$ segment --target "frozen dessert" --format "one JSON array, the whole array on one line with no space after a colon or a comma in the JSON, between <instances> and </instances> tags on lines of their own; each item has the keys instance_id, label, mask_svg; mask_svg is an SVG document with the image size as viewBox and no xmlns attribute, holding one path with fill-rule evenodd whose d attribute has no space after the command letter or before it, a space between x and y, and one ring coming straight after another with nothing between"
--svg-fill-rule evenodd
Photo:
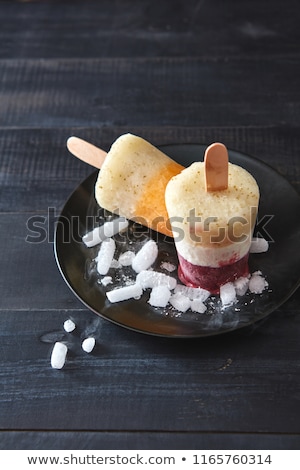
<instances>
[{"instance_id":1,"label":"frozen dessert","mask_svg":"<svg viewBox=\"0 0 300 470\"><path fill-rule=\"evenodd\" d=\"M148 142L141 138L130 134L126 134L119 137L113 144L104 161L95 186L95 196L98 203L104 209L140 223L166 235L172 236L172 232L167 223L168 216L165 204L165 188L170 179L184 168Z\"/></svg>"},{"instance_id":2,"label":"frozen dessert","mask_svg":"<svg viewBox=\"0 0 300 470\"><path fill-rule=\"evenodd\" d=\"M212 149L214 153L211 169L207 161L194 163L170 180L166 187L165 200L172 228L179 261L178 275L182 283L188 286L204 288L212 293L219 293L220 286L233 281L248 274L248 257L254 226L256 220L259 198L259 188L254 178L244 168L228 162L228 156L226 148L223 144L217 144ZM214 187L214 179L219 183ZM219 161L218 154L219 150L221 155ZM218 166L222 159L220 169Z\"/></svg>"}]
</instances>

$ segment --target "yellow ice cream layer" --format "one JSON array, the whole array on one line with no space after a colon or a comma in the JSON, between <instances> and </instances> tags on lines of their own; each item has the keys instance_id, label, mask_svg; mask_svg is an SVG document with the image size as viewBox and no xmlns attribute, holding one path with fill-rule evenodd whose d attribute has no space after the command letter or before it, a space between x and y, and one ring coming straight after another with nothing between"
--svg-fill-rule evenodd
<instances>
[{"instance_id":1,"label":"yellow ice cream layer","mask_svg":"<svg viewBox=\"0 0 300 470\"><path fill-rule=\"evenodd\" d=\"M165 203L165 188L171 178L179 173L185 167L183 167L175 162L172 162L163 167L162 171L156 172L148 181L144 189L144 195L136 201L135 217L142 215L142 219L147 220L144 224L153 229L169 236L173 236L173 234L169 224L167 223L168 219L168 214Z\"/></svg>"}]
</instances>

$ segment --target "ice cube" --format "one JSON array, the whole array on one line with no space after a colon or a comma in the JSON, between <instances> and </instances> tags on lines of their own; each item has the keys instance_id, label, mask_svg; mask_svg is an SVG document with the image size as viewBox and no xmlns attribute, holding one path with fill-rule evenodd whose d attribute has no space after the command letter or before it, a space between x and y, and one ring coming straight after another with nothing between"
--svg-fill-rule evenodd
<instances>
[{"instance_id":1,"label":"ice cube","mask_svg":"<svg viewBox=\"0 0 300 470\"><path fill-rule=\"evenodd\" d=\"M228 307L232 305L233 305L236 300L236 291L233 283L229 282L220 287L220 297L222 304L223 307Z\"/></svg>"},{"instance_id":2,"label":"ice cube","mask_svg":"<svg viewBox=\"0 0 300 470\"><path fill-rule=\"evenodd\" d=\"M247 292L249 284L249 277L241 277L234 281L234 285L236 292L237 295L239 296L243 296Z\"/></svg>"},{"instance_id":3,"label":"ice cube","mask_svg":"<svg viewBox=\"0 0 300 470\"><path fill-rule=\"evenodd\" d=\"M191 301L191 310L198 313L204 313L207 309L206 305L202 302L202 300L196 298Z\"/></svg>"},{"instance_id":4,"label":"ice cube","mask_svg":"<svg viewBox=\"0 0 300 470\"><path fill-rule=\"evenodd\" d=\"M94 337L89 337L85 339L84 340L82 343L82 349L87 353L91 353L94 348L96 342Z\"/></svg>"},{"instance_id":5,"label":"ice cube","mask_svg":"<svg viewBox=\"0 0 300 470\"><path fill-rule=\"evenodd\" d=\"M170 298L171 294L171 293L167 286L163 285L159 285L154 287L153 288L150 295L149 304L155 307L166 307Z\"/></svg>"},{"instance_id":6,"label":"ice cube","mask_svg":"<svg viewBox=\"0 0 300 470\"><path fill-rule=\"evenodd\" d=\"M112 277L110 276L106 276L101 279L101 284L104 286L108 286L106 285L112 284Z\"/></svg>"},{"instance_id":7,"label":"ice cube","mask_svg":"<svg viewBox=\"0 0 300 470\"><path fill-rule=\"evenodd\" d=\"M202 301L203 302L211 295L210 292L200 287L196 288L185 286L186 285L177 284L177 285L174 291L175 293L179 292L186 296L192 300L194 299L198 299Z\"/></svg>"},{"instance_id":8,"label":"ice cube","mask_svg":"<svg viewBox=\"0 0 300 470\"><path fill-rule=\"evenodd\" d=\"M111 265L116 247L115 241L111 238L108 238L102 242L98 255L97 260L97 270L100 275L106 275Z\"/></svg>"},{"instance_id":9,"label":"ice cube","mask_svg":"<svg viewBox=\"0 0 300 470\"><path fill-rule=\"evenodd\" d=\"M140 283L143 289L152 288L153 288L160 285L164 285L168 287L168 289L173 290L176 286L177 282L176 279L163 273L162 273L155 271L146 270L142 270L137 276L136 278L136 282Z\"/></svg>"},{"instance_id":10,"label":"ice cube","mask_svg":"<svg viewBox=\"0 0 300 470\"><path fill-rule=\"evenodd\" d=\"M82 239L87 247L92 247L100 243L106 239L111 237L124 230L128 228L128 220L123 217L119 217L111 221L105 222L102 226L94 228L94 229L83 236Z\"/></svg>"},{"instance_id":11,"label":"ice cube","mask_svg":"<svg viewBox=\"0 0 300 470\"><path fill-rule=\"evenodd\" d=\"M187 297L179 292L177 292L171 296L169 303L177 310L181 312L185 312L190 308L191 304L191 300Z\"/></svg>"},{"instance_id":12,"label":"ice cube","mask_svg":"<svg viewBox=\"0 0 300 470\"><path fill-rule=\"evenodd\" d=\"M68 348L65 344L60 342L56 342L54 345L51 356L51 364L52 368L57 369L62 369L65 363Z\"/></svg>"},{"instance_id":13,"label":"ice cube","mask_svg":"<svg viewBox=\"0 0 300 470\"><path fill-rule=\"evenodd\" d=\"M263 238L257 237L256 238L254 237L251 242L250 249L250 253L262 253L268 251L269 246L268 241Z\"/></svg>"},{"instance_id":14,"label":"ice cube","mask_svg":"<svg viewBox=\"0 0 300 470\"><path fill-rule=\"evenodd\" d=\"M171 263L167 262L162 262L160 266L161 266L161 268L169 272L172 272L176 270L176 266Z\"/></svg>"},{"instance_id":15,"label":"ice cube","mask_svg":"<svg viewBox=\"0 0 300 470\"><path fill-rule=\"evenodd\" d=\"M249 284L249 290L251 293L258 294L262 293L264 289L268 287L268 284L264 277L260 274L256 273L253 273L250 279Z\"/></svg>"},{"instance_id":16,"label":"ice cube","mask_svg":"<svg viewBox=\"0 0 300 470\"><path fill-rule=\"evenodd\" d=\"M115 289L110 291L106 293L108 300L112 303L118 302L134 298L136 299L141 297L143 290L140 284L136 283L134 284Z\"/></svg>"},{"instance_id":17,"label":"ice cube","mask_svg":"<svg viewBox=\"0 0 300 470\"><path fill-rule=\"evenodd\" d=\"M131 266L133 260L135 256L135 253L131 251L127 251L123 253L122 253L119 258L119 263L123 266Z\"/></svg>"},{"instance_id":18,"label":"ice cube","mask_svg":"<svg viewBox=\"0 0 300 470\"><path fill-rule=\"evenodd\" d=\"M65 321L63 327L64 325L64 330L69 333L70 332L74 331L74 330L76 327L75 323L70 319L69 319Z\"/></svg>"},{"instance_id":19,"label":"ice cube","mask_svg":"<svg viewBox=\"0 0 300 470\"><path fill-rule=\"evenodd\" d=\"M137 274L143 270L147 270L155 261L157 257L158 253L158 247L155 241L153 240L148 240L143 246L137 253L133 259L132 263L132 267Z\"/></svg>"}]
</instances>

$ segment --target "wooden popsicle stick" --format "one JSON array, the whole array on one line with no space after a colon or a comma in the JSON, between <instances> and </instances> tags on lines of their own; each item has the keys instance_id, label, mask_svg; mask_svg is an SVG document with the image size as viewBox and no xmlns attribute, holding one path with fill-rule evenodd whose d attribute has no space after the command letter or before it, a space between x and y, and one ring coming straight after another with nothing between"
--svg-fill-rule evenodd
<instances>
[{"instance_id":1,"label":"wooden popsicle stick","mask_svg":"<svg viewBox=\"0 0 300 470\"><path fill-rule=\"evenodd\" d=\"M206 190L207 192L214 191L220 191L228 188L228 153L227 149L225 145L221 143L213 143L206 149L204 158L205 168L205 178Z\"/></svg>"},{"instance_id":2,"label":"wooden popsicle stick","mask_svg":"<svg viewBox=\"0 0 300 470\"><path fill-rule=\"evenodd\" d=\"M90 164L96 168L100 169L104 161L107 154L105 151L84 140L74 136L70 136L67 141L67 147L70 152L75 156L86 163Z\"/></svg>"}]
</instances>

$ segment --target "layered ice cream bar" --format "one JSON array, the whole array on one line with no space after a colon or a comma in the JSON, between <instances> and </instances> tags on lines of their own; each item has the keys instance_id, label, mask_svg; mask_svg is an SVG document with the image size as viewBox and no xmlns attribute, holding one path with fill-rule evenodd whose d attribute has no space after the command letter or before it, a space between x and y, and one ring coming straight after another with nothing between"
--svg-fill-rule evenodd
<instances>
[{"instance_id":1,"label":"layered ice cream bar","mask_svg":"<svg viewBox=\"0 0 300 470\"><path fill-rule=\"evenodd\" d=\"M186 286L201 287L208 290L212 293L218 293L221 285L248 274L248 256L257 213L259 198L259 188L254 178L244 169L234 164L228 163L228 153L225 173L226 185L222 183L220 187L208 184L207 175L208 168L205 162L194 163L170 180L166 188L165 199L179 260L178 274L180 279ZM216 171L210 179L224 180L224 175L220 178L220 172Z\"/></svg>"},{"instance_id":2,"label":"layered ice cream bar","mask_svg":"<svg viewBox=\"0 0 300 470\"><path fill-rule=\"evenodd\" d=\"M140 223L166 235L172 236L172 231L168 225L168 215L165 204L165 188L170 179L184 168L148 142L141 138L130 134L126 134L119 137L113 144L104 161L95 186L95 196L98 203L104 209Z\"/></svg>"}]
</instances>

